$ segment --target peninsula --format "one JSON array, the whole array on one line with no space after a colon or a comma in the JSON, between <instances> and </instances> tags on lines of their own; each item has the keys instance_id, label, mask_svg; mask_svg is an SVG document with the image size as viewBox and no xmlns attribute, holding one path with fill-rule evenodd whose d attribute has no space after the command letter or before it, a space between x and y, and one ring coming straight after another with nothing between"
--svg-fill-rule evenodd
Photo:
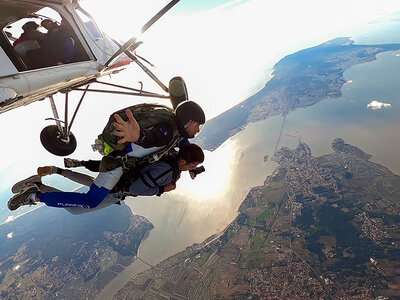
<instances>
[{"instance_id":1,"label":"peninsula","mask_svg":"<svg viewBox=\"0 0 400 300\"><path fill-rule=\"evenodd\" d=\"M342 74L351 66L376 60L376 55L382 52L400 50L400 44L357 45L349 38L337 38L320 45L299 51L285 57L274 66L273 78L267 82L264 88L252 96L206 123L196 142L204 148L210 151L214 150L230 137L245 128L248 123L263 120L270 116L281 114L285 115L298 108L310 106L325 99L341 97L341 88L345 81Z\"/></svg>"}]
</instances>

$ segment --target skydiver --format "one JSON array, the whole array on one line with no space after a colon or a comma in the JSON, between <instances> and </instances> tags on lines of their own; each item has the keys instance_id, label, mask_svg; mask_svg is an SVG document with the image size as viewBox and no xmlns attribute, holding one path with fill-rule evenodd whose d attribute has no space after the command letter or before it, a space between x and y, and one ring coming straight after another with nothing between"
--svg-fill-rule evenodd
<instances>
[{"instance_id":1,"label":"skydiver","mask_svg":"<svg viewBox=\"0 0 400 300\"><path fill-rule=\"evenodd\" d=\"M99 160L80 160L68 158L64 158L64 166L67 168L72 168L83 167L93 172L99 172L100 168L101 161ZM190 176L193 179L198 175L204 172L205 170L204 166L200 166L190 171L189 170ZM46 170L40 170L41 174L39 172L39 175L47 175Z\"/></svg>"},{"instance_id":2,"label":"skydiver","mask_svg":"<svg viewBox=\"0 0 400 300\"><path fill-rule=\"evenodd\" d=\"M72 214L81 214L101 209L119 202L124 199L126 195L133 196L150 196L155 195L159 196L176 188L176 182L180 177L181 171L189 171L195 168L204 161L204 154L201 148L194 144L188 144L180 148L176 157L168 156L152 164L148 164L139 170L135 176L127 172L113 188L112 192L108 191L107 195L99 202L88 194L61 192L57 189L41 184L41 176L37 175L32 176L15 184L12 188L13 193L19 193L12 197L8 202L8 208L13 211L24 205L34 205L38 202L44 202L47 206L64 208ZM59 168L52 166L38 168L38 173L45 174L59 174L69 179L84 185L90 186L91 189L104 181L102 173L95 179L88 175ZM71 197L72 194L80 195L80 197Z\"/></svg>"},{"instance_id":3,"label":"skydiver","mask_svg":"<svg viewBox=\"0 0 400 300\"><path fill-rule=\"evenodd\" d=\"M169 144L173 137L173 130L167 122L161 122L149 128L141 128L135 119L131 111L127 109L126 113L129 121L124 121L117 113L114 116L117 122L113 123L116 129L115 135L121 138L118 143L130 142L132 144L126 149L128 156L131 152L133 156L138 155L142 155L143 148L157 147L167 145ZM202 126L205 122L205 115L201 107L197 103L187 100L180 103L175 111L175 122L181 137L186 138L192 138L199 133ZM184 144L188 143L187 139L183 143Z\"/></svg>"},{"instance_id":4,"label":"skydiver","mask_svg":"<svg viewBox=\"0 0 400 300\"><path fill-rule=\"evenodd\" d=\"M53 60L58 63L68 63L72 62L74 54L75 45L75 41L71 33L71 28L68 22L63 19L60 26L54 20L46 19L41 22L41 26L48 30L47 34L43 37L42 46L49 58Z\"/></svg>"},{"instance_id":5,"label":"skydiver","mask_svg":"<svg viewBox=\"0 0 400 300\"><path fill-rule=\"evenodd\" d=\"M120 155L125 155L129 157L134 157L141 158L156 151L157 147L162 147L169 144L174 137L174 131L169 122L164 121L147 128L141 128L131 112L128 108L126 114L129 120L125 121L117 114L114 115L115 121L114 126L117 130L113 134L121 138L117 143L122 144L126 142L131 143L123 151L116 151ZM175 111L175 123L181 137L179 147L189 143L188 138L194 138L200 131L205 122L205 115L201 107L193 101L185 100L177 105ZM74 167L83 166L88 169L95 172L99 172L100 166L100 162L91 160L87 161L79 161L71 159L64 159L65 167ZM204 167L202 166L190 171L190 175L193 180L199 174L205 171Z\"/></svg>"},{"instance_id":6,"label":"skydiver","mask_svg":"<svg viewBox=\"0 0 400 300\"><path fill-rule=\"evenodd\" d=\"M41 21L41 26L46 29L48 33L54 29L59 28L59 26L56 21L55 21L51 19L45 19Z\"/></svg>"},{"instance_id":7,"label":"skydiver","mask_svg":"<svg viewBox=\"0 0 400 300\"><path fill-rule=\"evenodd\" d=\"M149 128L141 128L130 110L127 110L128 121L124 121L119 115L114 115L117 122L113 124L117 130L113 133L117 136L122 137L119 143L130 142L129 151L128 155L144 155L145 152L149 153L153 153L155 147L160 148L169 144L174 137L173 130L168 122L162 122ZM60 197L70 199L67 201L80 203L89 202L92 207L94 207L101 203L104 198L108 195L120 179L123 174L123 166L118 166L108 171L99 173L87 193L62 192L44 193L44 197L43 202L56 203ZM200 126L205 123L205 116L203 111L199 105L192 101L184 101L176 108L175 113L176 116L175 121L181 137L190 138L194 137L200 130ZM33 193L31 189L29 193Z\"/></svg>"},{"instance_id":8,"label":"skydiver","mask_svg":"<svg viewBox=\"0 0 400 300\"><path fill-rule=\"evenodd\" d=\"M45 34L37 30L39 26L38 24L33 21L29 21L22 26L23 31L24 31L18 39L14 41L13 46L15 46L20 43L25 41L32 40L36 41L40 43L44 38Z\"/></svg>"}]
</instances>

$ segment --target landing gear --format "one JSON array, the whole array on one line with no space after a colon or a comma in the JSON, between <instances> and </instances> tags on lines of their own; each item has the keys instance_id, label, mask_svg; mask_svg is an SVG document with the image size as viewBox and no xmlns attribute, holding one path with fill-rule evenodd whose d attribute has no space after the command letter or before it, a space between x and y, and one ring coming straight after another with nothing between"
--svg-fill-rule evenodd
<instances>
[{"instance_id":1,"label":"landing gear","mask_svg":"<svg viewBox=\"0 0 400 300\"><path fill-rule=\"evenodd\" d=\"M65 156L69 155L75 151L77 145L77 141L72 132L69 132L69 136L64 137L64 133L59 131L58 126L54 125L49 125L42 130L40 135L40 139L43 146L46 150L55 155L60 156Z\"/></svg>"},{"instance_id":2,"label":"landing gear","mask_svg":"<svg viewBox=\"0 0 400 300\"><path fill-rule=\"evenodd\" d=\"M66 90L62 91L65 95L65 113L64 120L60 120L53 97L49 96L50 102L54 118L46 118L46 120L54 120L57 125L50 125L44 128L40 135L41 142L44 148L51 153L58 156L66 156L72 154L75 150L77 146L77 142L75 137L70 130L82 102L87 92L97 92L148 97L155 98L170 99L172 105L174 109L182 101L187 100L188 96L185 81L180 77L175 77L171 79L168 88L159 81L150 71L146 69L151 78L155 80L165 91L170 93L170 95L163 95L143 90L143 85L141 82L141 89L137 89L100 81L94 80L87 84L85 88L77 87L73 87ZM82 91L83 93L70 122L68 120L68 96L70 91ZM97 89L89 89L90 83L96 83L110 86L127 90L129 91L124 91ZM136 61L140 66L140 62L134 57Z\"/></svg>"},{"instance_id":3,"label":"landing gear","mask_svg":"<svg viewBox=\"0 0 400 300\"><path fill-rule=\"evenodd\" d=\"M128 90L128 91L105 90L99 89L89 89L90 84L88 83L85 88L77 87L62 91L65 95L65 107L64 109L65 113L64 120L60 120L53 97L49 96L51 107L54 118L46 118L46 120L54 120L57 124L45 127L40 134L40 139L44 148L51 153L58 156L65 156L69 155L75 151L77 145L77 141L71 131L71 128L77 113L84 98L87 92L97 92L138 96L151 97L167 99L170 97L166 95L162 95L142 90L142 84L140 90L119 85L118 85L95 80L89 83L96 83ZM83 91L82 95L77 105L71 121L68 121L68 96L70 91Z\"/></svg>"},{"instance_id":4,"label":"landing gear","mask_svg":"<svg viewBox=\"0 0 400 300\"><path fill-rule=\"evenodd\" d=\"M60 120L58 114L56 106L54 100L52 96L49 97L51 106L53 112L54 118L48 118L45 120L54 120L56 123L56 125L50 125L46 127L41 131L40 138L42 144L45 149L51 153L58 156L66 156L72 154L75 150L77 146L77 142L75 137L70 130L77 112L80 106L89 86L88 84L77 106L74 114L70 123L68 125L68 96L69 90L65 94L65 116L64 121Z\"/></svg>"}]
</instances>

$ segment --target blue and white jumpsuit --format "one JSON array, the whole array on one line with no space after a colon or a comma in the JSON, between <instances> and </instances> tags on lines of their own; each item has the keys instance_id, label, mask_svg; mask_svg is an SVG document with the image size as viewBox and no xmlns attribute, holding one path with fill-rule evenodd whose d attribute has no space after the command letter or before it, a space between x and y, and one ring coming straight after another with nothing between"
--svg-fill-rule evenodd
<instances>
[{"instance_id":1,"label":"blue and white jumpsuit","mask_svg":"<svg viewBox=\"0 0 400 300\"><path fill-rule=\"evenodd\" d=\"M67 192L45 192L41 194L40 201L51 207L76 208L93 209L100 205L110 192L121 177L123 173L122 167L119 167L111 171L99 173L92 183L88 192L87 193ZM169 143L173 137L172 130L168 122L162 122L147 129L140 128L140 135L138 141L130 145L127 150L129 156L141 157L147 154L155 152Z\"/></svg>"},{"instance_id":2,"label":"blue and white jumpsuit","mask_svg":"<svg viewBox=\"0 0 400 300\"><path fill-rule=\"evenodd\" d=\"M146 166L141 169L139 178L132 182L129 187L129 196L150 196L155 195L160 196L164 193L164 188L167 184L175 182L179 173L177 162L178 161L168 162L162 160ZM108 194L101 202L101 203L94 207L74 206L66 206L62 204L56 207L64 207L69 212L73 214L82 214L98 210L105 208L122 200L125 195L122 191L116 191ZM89 175L76 172L69 170L64 170L64 176L69 179L87 186L92 186L94 178ZM52 187L44 186L42 195L49 194L53 192L60 194L60 191ZM63 194L67 194L62 192L61 192Z\"/></svg>"}]
</instances>

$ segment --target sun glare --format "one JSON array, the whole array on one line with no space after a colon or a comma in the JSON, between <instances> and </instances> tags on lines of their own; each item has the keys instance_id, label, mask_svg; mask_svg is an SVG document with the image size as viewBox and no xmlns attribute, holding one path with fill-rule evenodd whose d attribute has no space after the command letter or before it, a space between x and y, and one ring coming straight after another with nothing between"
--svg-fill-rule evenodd
<instances>
[{"instance_id":1,"label":"sun glare","mask_svg":"<svg viewBox=\"0 0 400 300\"><path fill-rule=\"evenodd\" d=\"M199 201L207 201L215 197L219 197L224 193L227 186L229 186L229 180L231 172L229 171L233 161L233 150L230 144L225 144L220 148L212 152L205 151L205 159L204 166L206 170L205 172L200 174L193 180L185 173L178 182L178 186L176 193L184 195L190 195L195 199Z\"/></svg>"},{"instance_id":2,"label":"sun glare","mask_svg":"<svg viewBox=\"0 0 400 300\"><path fill-rule=\"evenodd\" d=\"M93 16L98 26L107 34L117 39L125 41L134 36L139 36L141 27L163 7L170 1L163 0L154 0L150 1L140 0L116 0L105 9L103 6L99 6L99 1L87 0L81 3L81 6Z\"/></svg>"}]
</instances>

